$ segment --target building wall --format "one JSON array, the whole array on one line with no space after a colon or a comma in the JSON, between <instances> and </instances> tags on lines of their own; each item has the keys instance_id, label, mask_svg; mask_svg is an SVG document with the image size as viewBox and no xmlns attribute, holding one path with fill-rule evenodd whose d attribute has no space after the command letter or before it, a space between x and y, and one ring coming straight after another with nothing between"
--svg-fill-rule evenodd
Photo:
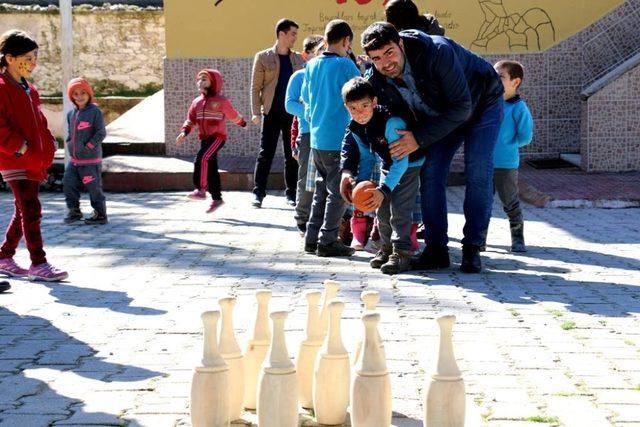
<instances>
[{"instance_id":1,"label":"building wall","mask_svg":"<svg viewBox=\"0 0 640 427\"><path fill-rule=\"evenodd\" d=\"M581 134L582 102L580 94L584 87L603 75L640 50L640 0L628 0L595 23L545 51L536 53L516 54L484 55L491 62L507 58L519 60L525 65L525 80L521 91L532 111L535 121L534 142L522 150L523 158L546 157L556 157L561 153L577 153L581 151ZM196 150L197 144L187 144L180 148L176 148L174 140L184 119L191 99L197 95L193 79L198 70L205 67L219 68L225 76L225 92L245 117L249 117L249 95L251 58L202 58L198 59L165 59L165 97L167 148L169 154L192 155ZM225 148L225 154L240 156L256 156L259 148L259 130L251 125L247 132L230 126L229 142ZM629 117L623 120L633 121L634 113L640 106L640 98L629 95L625 100L630 107L619 111ZM638 144L638 140L627 142L621 136L610 140L607 153L615 153L628 145ZM191 141L196 142L192 134Z\"/></svg>"},{"instance_id":2,"label":"building wall","mask_svg":"<svg viewBox=\"0 0 640 427\"><path fill-rule=\"evenodd\" d=\"M163 59L165 51L164 24L163 10L158 8L144 9L132 6L126 7L122 6L100 7L81 6L74 8L73 17L74 61L74 75L81 75L87 78L98 92L109 94L120 93L126 90L138 91L154 87L159 88L163 82ZM13 7L3 6L0 10L0 33L15 28L27 31L35 37L39 45L39 64L33 76L36 85L43 94L61 94L60 33L60 17L56 7L40 8L36 6Z\"/></svg>"},{"instance_id":3,"label":"building wall","mask_svg":"<svg viewBox=\"0 0 640 427\"><path fill-rule=\"evenodd\" d=\"M582 168L590 172L611 172L640 170L640 67L636 67L623 75L593 95L583 103L583 115L581 139Z\"/></svg>"}]
</instances>

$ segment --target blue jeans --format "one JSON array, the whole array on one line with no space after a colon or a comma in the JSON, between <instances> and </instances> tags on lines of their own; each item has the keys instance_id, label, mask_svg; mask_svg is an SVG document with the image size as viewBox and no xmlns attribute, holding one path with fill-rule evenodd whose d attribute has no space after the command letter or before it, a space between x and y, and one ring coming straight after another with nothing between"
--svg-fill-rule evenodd
<instances>
[{"instance_id":1,"label":"blue jeans","mask_svg":"<svg viewBox=\"0 0 640 427\"><path fill-rule=\"evenodd\" d=\"M423 220L426 232L425 243L431 247L442 247L448 245L448 231L446 189L446 185L451 162L458 148L464 143L465 175L466 184L464 205L465 225L463 229L463 245L472 245L481 246L484 242L483 235L488 226L491 215L493 199L493 152L498 136L503 115L503 102L498 102L475 114L470 120L444 139L428 147L426 153L426 160L421 171L421 188Z\"/></svg>"}]
</instances>

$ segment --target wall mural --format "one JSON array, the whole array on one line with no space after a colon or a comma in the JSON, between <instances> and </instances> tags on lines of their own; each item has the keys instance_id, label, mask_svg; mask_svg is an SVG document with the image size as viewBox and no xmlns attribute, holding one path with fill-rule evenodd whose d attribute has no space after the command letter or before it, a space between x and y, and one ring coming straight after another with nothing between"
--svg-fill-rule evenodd
<instances>
[{"instance_id":1,"label":"wall mural","mask_svg":"<svg viewBox=\"0 0 640 427\"><path fill-rule=\"evenodd\" d=\"M517 11L508 11L503 4L503 0L479 0L478 2L484 15L484 21L481 25L476 38L471 44L471 49L478 51L507 51L522 50L531 51L542 50L544 46L552 45L556 41L555 30L553 23L547 12L541 8L533 7L521 12Z\"/></svg>"},{"instance_id":2,"label":"wall mural","mask_svg":"<svg viewBox=\"0 0 640 427\"><path fill-rule=\"evenodd\" d=\"M274 26L278 19L285 17L295 20L300 26L300 45L305 34L322 33L326 22L339 17L349 22L355 33L354 47L358 53L360 33L372 22L384 20L383 6L386 0L165 0L167 58L219 57L223 58L252 57L254 53L273 44L275 39ZM421 11L434 14L446 30L447 36L481 54L497 54L513 52L537 52L545 50L569 37L595 22L614 8L622 4L624 0L423 0L415 0Z\"/></svg>"}]
</instances>

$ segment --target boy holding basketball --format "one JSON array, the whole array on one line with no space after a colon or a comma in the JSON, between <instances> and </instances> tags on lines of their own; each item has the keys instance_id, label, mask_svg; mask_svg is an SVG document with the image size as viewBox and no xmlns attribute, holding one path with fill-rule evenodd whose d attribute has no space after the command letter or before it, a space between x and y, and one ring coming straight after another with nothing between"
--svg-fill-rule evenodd
<instances>
[{"instance_id":1,"label":"boy holding basketball","mask_svg":"<svg viewBox=\"0 0 640 427\"><path fill-rule=\"evenodd\" d=\"M406 129L405 121L397 117L392 117L386 109L378 104L374 89L369 82L362 78L357 77L344 84L342 91L343 100L352 118L343 140L342 153L342 174L340 190L341 194L348 202L352 203L351 192L356 182L354 176L358 176L359 169L374 155L379 158L381 166L381 178L378 186L364 191L371 195L357 207L365 211L377 210L381 242L381 249L369 263L374 268L380 268L384 274L395 274L409 270L412 252L410 235L413 218L412 214L418 189L420 169L424 161L424 154L419 150L400 160L393 158L390 153L389 147L402 136L397 131Z\"/></svg>"}]
</instances>

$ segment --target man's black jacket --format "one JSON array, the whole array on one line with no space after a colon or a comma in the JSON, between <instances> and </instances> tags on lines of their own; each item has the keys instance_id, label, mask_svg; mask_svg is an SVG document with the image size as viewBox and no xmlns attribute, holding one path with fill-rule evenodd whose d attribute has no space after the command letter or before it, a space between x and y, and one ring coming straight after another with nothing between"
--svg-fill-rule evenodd
<instances>
[{"instance_id":1,"label":"man's black jacket","mask_svg":"<svg viewBox=\"0 0 640 427\"><path fill-rule=\"evenodd\" d=\"M499 76L488 62L449 39L444 37L427 35L417 30L406 30L399 33L404 44L405 56L410 65L412 74L423 101L434 112L431 116L413 109L405 102L397 88L372 66L365 75L375 88L379 103L387 107L393 114L403 118L421 146L425 148L441 140L491 105L501 101L504 90Z\"/></svg>"}]
</instances>

